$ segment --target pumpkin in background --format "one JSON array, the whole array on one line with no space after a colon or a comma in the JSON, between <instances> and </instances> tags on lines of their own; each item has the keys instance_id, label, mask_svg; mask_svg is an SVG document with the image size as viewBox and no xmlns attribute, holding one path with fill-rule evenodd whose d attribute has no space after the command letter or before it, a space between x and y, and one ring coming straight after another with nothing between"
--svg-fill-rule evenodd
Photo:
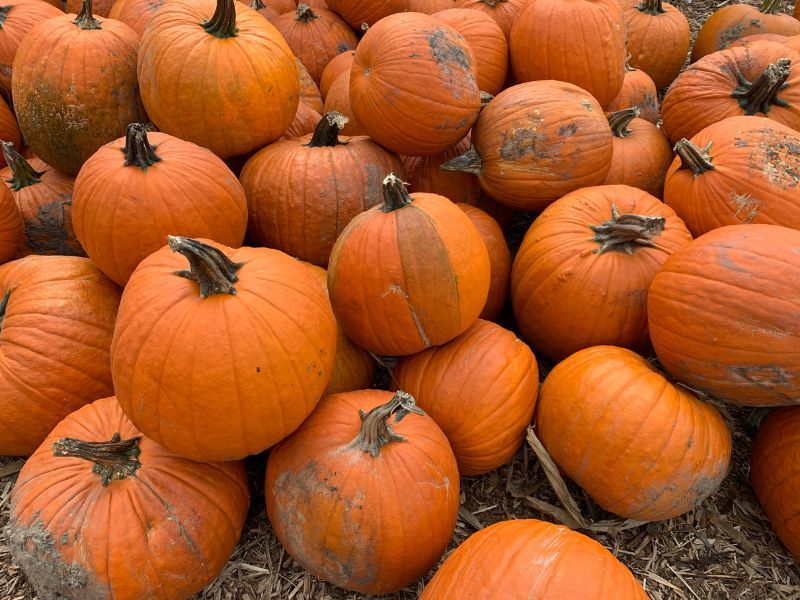
<instances>
[{"instance_id":1,"label":"pumpkin in background","mask_svg":"<svg viewBox=\"0 0 800 600\"><path fill-rule=\"evenodd\" d=\"M210 149L222 159L251 152L280 137L294 119L299 99L298 73L291 50L277 30L262 17L240 2L232 0L170 0L159 11L143 35L138 57L138 77L144 104L150 117L161 131Z\"/></svg>"},{"instance_id":2,"label":"pumpkin in background","mask_svg":"<svg viewBox=\"0 0 800 600\"><path fill-rule=\"evenodd\" d=\"M451 553L422 592L419 600L453 600L459 598L550 600L562 598L585 598L595 600L647 600L648 596L628 569L605 548L593 539L560 525L532 519L516 519L495 523L471 535Z\"/></svg>"},{"instance_id":3,"label":"pumpkin in background","mask_svg":"<svg viewBox=\"0 0 800 600\"><path fill-rule=\"evenodd\" d=\"M248 509L249 491L242 463L200 463L178 457L147 438L126 418L114 397L106 397L76 411L60 422L22 468L11 498L11 516L6 535L15 563L21 566L41 598L154 598L181 600L199 592L221 572L239 538Z\"/></svg>"},{"instance_id":4,"label":"pumpkin in background","mask_svg":"<svg viewBox=\"0 0 800 600\"><path fill-rule=\"evenodd\" d=\"M84 165L75 182L72 216L77 236L89 256L108 277L121 286L125 286L138 263L163 246L169 234L212 238L224 244L238 247L244 238L247 221L247 205L244 191L234 175L222 161L207 149L163 133L147 132L147 125L130 124L126 136L102 147Z\"/></svg>"},{"instance_id":5,"label":"pumpkin in background","mask_svg":"<svg viewBox=\"0 0 800 600\"><path fill-rule=\"evenodd\" d=\"M406 12L417 12L431 15L437 12L454 8L454 0L408 0Z\"/></svg>"},{"instance_id":6,"label":"pumpkin in background","mask_svg":"<svg viewBox=\"0 0 800 600\"><path fill-rule=\"evenodd\" d=\"M412 396L375 389L326 396L300 429L271 451L267 465L265 492L267 511L272 528L289 555L311 574L340 587L370 594L381 594L397 591L426 574L439 561L453 534L459 506L459 476L454 455L444 434L432 419L415 406Z\"/></svg>"},{"instance_id":7,"label":"pumpkin in background","mask_svg":"<svg viewBox=\"0 0 800 600\"><path fill-rule=\"evenodd\" d=\"M672 148L660 129L650 122L639 118L639 108L629 108L609 114L608 120L614 137L612 163L604 184L623 184L641 189L658 198L662 198L666 173L673 159Z\"/></svg>"},{"instance_id":8,"label":"pumpkin in background","mask_svg":"<svg viewBox=\"0 0 800 600\"><path fill-rule=\"evenodd\" d=\"M510 38L512 27L519 13L529 0L455 0L455 7L461 9L473 9L483 12L488 15L499 25L508 41Z\"/></svg>"},{"instance_id":9,"label":"pumpkin in background","mask_svg":"<svg viewBox=\"0 0 800 600\"><path fill-rule=\"evenodd\" d=\"M762 423L755 440L751 458L750 478L755 492L775 531L782 542L795 558L800 557L800 524L796 516L800 513L800 475L798 469L800 450L800 407L787 407L773 410Z\"/></svg>"},{"instance_id":10,"label":"pumpkin in background","mask_svg":"<svg viewBox=\"0 0 800 600\"><path fill-rule=\"evenodd\" d=\"M300 2L294 14L288 13L281 15L275 23L276 28L284 38L292 51L307 69L314 82L318 85L324 68L334 57L343 52L354 49L358 43L358 39L348 25L335 13L322 9L313 9L307 4Z\"/></svg>"},{"instance_id":11,"label":"pumpkin in background","mask_svg":"<svg viewBox=\"0 0 800 600\"><path fill-rule=\"evenodd\" d=\"M14 113L4 99L0 95L0 141L12 144L20 147L21 141L21 133ZM0 157L0 168L8 164L4 155ZM2 13L2 7L0 7L0 16ZM0 32L2 32L2 28L0 25Z\"/></svg>"},{"instance_id":12,"label":"pumpkin in background","mask_svg":"<svg viewBox=\"0 0 800 600\"><path fill-rule=\"evenodd\" d=\"M125 24L111 19L95 19L92 15L92 0L85 0L79 16L66 15L42 21L29 32L20 44L13 66L12 87L18 121L27 143L35 154L50 166L69 175L76 175L83 163L102 145L124 134L127 123L141 120L145 116L140 103L136 72L137 34Z\"/></svg>"},{"instance_id":13,"label":"pumpkin in background","mask_svg":"<svg viewBox=\"0 0 800 600\"><path fill-rule=\"evenodd\" d=\"M196 460L233 460L265 450L295 430L317 404L329 378L333 366L337 327L327 298L306 266L277 250L262 248L231 249L220 244L170 236L169 244L142 261L125 287L111 349L111 368L117 397L126 414L144 434L177 454Z\"/></svg>"},{"instance_id":14,"label":"pumpkin in background","mask_svg":"<svg viewBox=\"0 0 800 600\"><path fill-rule=\"evenodd\" d=\"M642 70L629 68L626 64L625 76L622 87L617 95L605 108L605 112L613 112L634 107L639 108L640 113L639 117L656 125L659 119L658 91L655 84L648 74Z\"/></svg>"},{"instance_id":15,"label":"pumpkin in background","mask_svg":"<svg viewBox=\"0 0 800 600\"><path fill-rule=\"evenodd\" d=\"M664 201L678 213L694 236L699 236L722 226L755 223L776 224L800 230L800 195L798 191L798 174L800 170L800 133L769 119L743 116L725 119L706 128L689 140L683 139L676 144L677 155L668 171L665 186Z\"/></svg>"},{"instance_id":16,"label":"pumpkin in background","mask_svg":"<svg viewBox=\"0 0 800 600\"><path fill-rule=\"evenodd\" d=\"M328 91L325 99L324 110L325 113L335 112L343 115L347 118L347 122L341 132L343 135L352 136L367 136L369 132L357 120L353 112L350 102L350 74L349 70L340 74L334 81Z\"/></svg>"},{"instance_id":17,"label":"pumpkin in background","mask_svg":"<svg viewBox=\"0 0 800 600\"><path fill-rule=\"evenodd\" d=\"M305 101L301 101L298 105L298 109L294 119L281 138L282 139L290 139L304 136L313 133L322 116L319 112L309 106Z\"/></svg>"},{"instance_id":18,"label":"pumpkin in background","mask_svg":"<svg viewBox=\"0 0 800 600\"><path fill-rule=\"evenodd\" d=\"M407 9L408 0L326 0L329 9L341 16L354 30L364 30L364 24L370 27L383 18Z\"/></svg>"},{"instance_id":19,"label":"pumpkin in background","mask_svg":"<svg viewBox=\"0 0 800 600\"><path fill-rule=\"evenodd\" d=\"M34 255L0 266L0 314L3 374L0 378L0 421L2 428L0 439L0 455L30 455L63 417L85 404L113 393L109 352L120 295L118 288L87 258Z\"/></svg>"},{"instance_id":20,"label":"pumpkin in background","mask_svg":"<svg viewBox=\"0 0 800 600\"><path fill-rule=\"evenodd\" d=\"M690 27L686 16L672 4L658 0L621 0L627 35L626 46L630 56L630 64L650 76L658 90L667 88L678 75L685 62L690 44Z\"/></svg>"},{"instance_id":21,"label":"pumpkin in background","mask_svg":"<svg viewBox=\"0 0 800 600\"><path fill-rule=\"evenodd\" d=\"M0 186L0 264L5 263L15 257L25 242L25 229L22 215L9 188L5 186ZM0 310L4 310L5 306L0 299ZM0 326L2 323L2 314L0 314Z\"/></svg>"},{"instance_id":22,"label":"pumpkin in background","mask_svg":"<svg viewBox=\"0 0 800 600\"><path fill-rule=\"evenodd\" d=\"M471 134L473 146L464 154L442 165L443 169L477 174L482 189L494 199L515 209L526 211L540 211L556 199L573 190L602 183L611 167L613 147L611 130L601 107L595 99L584 90L572 84L558 81L534 81L508 88L492 100L482 111Z\"/></svg>"},{"instance_id":23,"label":"pumpkin in background","mask_svg":"<svg viewBox=\"0 0 800 600\"><path fill-rule=\"evenodd\" d=\"M152 19L162 7L166 0L117 0L113 4L108 14L109 18L118 20L125 23L134 30L140 39Z\"/></svg>"},{"instance_id":24,"label":"pumpkin in background","mask_svg":"<svg viewBox=\"0 0 800 600\"><path fill-rule=\"evenodd\" d=\"M535 220L525 236L512 266L511 293L514 311L519 329L533 347L556 362L581 349L602 344L610 344L645 351L649 348L646 305L648 288L659 269L670 254L690 243L691 237L684 224L667 205L642 190L623 185L604 185L577 190L554 202Z\"/></svg>"},{"instance_id":25,"label":"pumpkin in background","mask_svg":"<svg viewBox=\"0 0 800 600\"><path fill-rule=\"evenodd\" d=\"M295 11L298 3L296 0L267 0L269 6L275 10L280 15L286 13ZM316 3L312 2L309 2L312 6Z\"/></svg>"},{"instance_id":26,"label":"pumpkin in background","mask_svg":"<svg viewBox=\"0 0 800 600\"><path fill-rule=\"evenodd\" d=\"M320 91L307 69L299 59L296 59L296 66L299 74L300 96L301 102L305 102L317 112L323 112L323 102Z\"/></svg>"},{"instance_id":27,"label":"pumpkin in background","mask_svg":"<svg viewBox=\"0 0 800 600\"><path fill-rule=\"evenodd\" d=\"M355 50L348 50L337 55L326 65L321 76L319 89L323 100L327 97L328 92L333 83L342 73L349 72L354 59Z\"/></svg>"},{"instance_id":28,"label":"pumpkin in background","mask_svg":"<svg viewBox=\"0 0 800 600\"><path fill-rule=\"evenodd\" d=\"M248 232L256 244L280 250L305 261L321 266L327 265L331 251L337 238L355 216L381 202L383 188L381 174L395 172L402 176L402 164L397 156L383 148L367 137L338 137L346 118L337 113L328 113L319 122L313 135L273 143L255 154L246 164L240 176L247 198L249 214Z\"/></svg>"},{"instance_id":29,"label":"pumpkin in background","mask_svg":"<svg viewBox=\"0 0 800 600\"><path fill-rule=\"evenodd\" d=\"M447 24L460 33L466 40L473 52L475 60L478 89L496 96L502 90L508 75L509 61L508 44L502 31L493 19L485 13L477 10L459 9L450 9L434 13L433 17Z\"/></svg>"},{"instance_id":30,"label":"pumpkin in background","mask_svg":"<svg viewBox=\"0 0 800 600\"><path fill-rule=\"evenodd\" d=\"M692 510L715 491L727 475L731 456L731 434L717 409L672 383L646 360L632 351L611 346L595 346L576 353L560 363L549 373L541 388L536 410L535 423L540 440L562 472L577 483L605 510L630 519L652 521L672 518Z\"/></svg>"},{"instance_id":31,"label":"pumpkin in background","mask_svg":"<svg viewBox=\"0 0 800 600\"><path fill-rule=\"evenodd\" d=\"M23 246L20 250L22 254L48 254L84 256L85 252L77 238L72 223L72 202L74 178L56 171L37 158L26 161L9 142L2 142L2 151L9 166L0 171L0 177L10 189L24 222L25 230Z\"/></svg>"},{"instance_id":32,"label":"pumpkin in background","mask_svg":"<svg viewBox=\"0 0 800 600\"><path fill-rule=\"evenodd\" d=\"M717 51L728 48L733 41L753 34L770 33L791 36L800 34L800 22L788 15L780 14L774 14L780 4L779 0L765 0L760 8L744 4L733 4L723 7L715 12L707 19L698 33L692 50L691 61L694 62Z\"/></svg>"},{"instance_id":33,"label":"pumpkin in background","mask_svg":"<svg viewBox=\"0 0 800 600\"><path fill-rule=\"evenodd\" d=\"M498 468L509 461L520 447L534 411L539 385L539 377L536 359L529 347L511 332L493 323L479 319L464 333L448 343L400 360L394 373L398 387L414 396L419 406L439 425L449 441L457 460L459 473L464 476L483 474Z\"/></svg>"},{"instance_id":34,"label":"pumpkin in background","mask_svg":"<svg viewBox=\"0 0 800 600\"><path fill-rule=\"evenodd\" d=\"M516 83L540 80L557 80L571 83L587 91L603 106L609 104L621 90L625 73L625 28L617 5L612 8L611 3L586 0L537 0L526 4L515 20L510 39L511 66Z\"/></svg>"},{"instance_id":35,"label":"pumpkin in background","mask_svg":"<svg viewBox=\"0 0 800 600\"><path fill-rule=\"evenodd\" d=\"M664 97L662 105L663 130L673 143L683 138L691 138L706 127L728 117L744 115L764 116L800 131L800 54L779 43L762 41L713 53L693 64L677 78Z\"/></svg>"},{"instance_id":36,"label":"pumpkin in background","mask_svg":"<svg viewBox=\"0 0 800 600\"><path fill-rule=\"evenodd\" d=\"M788 36L783 43L788 47L796 52L800 53L800 35Z\"/></svg>"},{"instance_id":37,"label":"pumpkin in background","mask_svg":"<svg viewBox=\"0 0 800 600\"><path fill-rule=\"evenodd\" d=\"M91 10L92 10L92 14L98 17L108 17L115 0L94 0ZM77 14L81 12L83 5L83 0L65 0L65 12L69 14Z\"/></svg>"},{"instance_id":38,"label":"pumpkin in background","mask_svg":"<svg viewBox=\"0 0 800 600\"><path fill-rule=\"evenodd\" d=\"M476 65L473 53L464 37L454 29L430 16L419 13L402 13L389 16L370 28L358 45L350 73L350 102L356 118L374 140L389 149L404 155L424 156L444 151L465 137L478 116L481 101L476 79Z\"/></svg>"},{"instance_id":39,"label":"pumpkin in background","mask_svg":"<svg viewBox=\"0 0 800 600\"><path fill-rule=\"evenodd\" d=\"M409 195L403 182L392 174L383 181L383 203L355 217L338 238L331 254L328 275L330 296L336 317L347 335L360 346L380 356L410 355L447 342L466 331L478 317L486 303L490 279L490 264L486 247L477 229L463 212L448 199L434 194L418 193Z\"/></svg>"},{"instance_id":40,"label":"pumpkin in background","mask_svg":"<svg viewBox=\"0 0 800 600\"><path fill-rule=\"evenodd\" d=\"M797 358L800 345L800 279L796 276L800 267L800 231L775 225L749 224L726 226L709 232L671 256L654 279L648 294L648 314L651 339L661 364L679 381L693 388L740 405L759 406L800 404L800 362Z\"/></svg>"},{"instance_id":41,"label":"pumpkin in background","mask_svg":"<svg viewBox=\"0 0 800 600\"><path fill-rule=\"evenodd\" d=\"M268 7L262 0L252 0L248 6L257 12L271 23L274 25L280 16L281 14L272 6L272 2Z\"/></svg>"}]
</instances>

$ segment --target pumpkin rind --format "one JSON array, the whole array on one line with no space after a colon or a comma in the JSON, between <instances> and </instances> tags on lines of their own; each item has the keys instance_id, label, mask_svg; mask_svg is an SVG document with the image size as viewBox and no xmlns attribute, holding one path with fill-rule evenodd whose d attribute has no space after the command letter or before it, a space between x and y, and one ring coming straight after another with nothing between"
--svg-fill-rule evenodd
<instances>
[{"instance_id":1,"label":"pumpkin rind","mask_svg":"<svg viewBox=\"0 0 800 600\"><path fill-rule=\"evenodd\" d=\"M605 112L614 112L628 108L637 107L641 113L639 117L656 125L659 119L659 113L658 92L655 84L648 74L638 69L626 69L623 85L619 92L605 108Z\"/></svg>"},{"instance_id":2,"label":"pumpkin rind","mask_svg":"<svg viewBox=\"0 0 800 600\"><path fill-rule=\"evenodd\" d=\"M140 40L147 26L167 0L116 0L111 8L108 17L125 23L134 30Z\"/></svg>"},{"instance_id":3,"label":"pumpkin rind","mask_svg":"<svg viewBox=\"0 0 800 600\"><path fill-rule=\"evenodd\" d=\"M300 89L300 101L306 103L317 112L324 112L322 96L319 89L306 68L298 58L296 64L298 70Z\"/></svg>"},{"instance_id":4,"label":"pumpkin rind","mask_svg":"<svg viewBox=\"0 0 800 600\"><path fill-rule=\"evenodd\" d=\"M282 139L291 139L301 137L312 133L322 117L322 115L308 105L305 101L301 101L298 105L298 109L294 119L281 138Z\"/></svg>"},{"instance_id":5,"label":"pumpkin rind","mask_svg":"<svg viewBox=\"0 0 800 600\"><path fill-rule=\"evenodd\" d=\"M364 24L370 27L387 16L407 10L407 0L326 0L328 7L342 17L353 29L362 30Z\"/></svg>"},{"instance_id":6,"label":"pumpkin rind","mask_svg":"<svg viewBox=\"0 0 800 600\"><path fill-rule=\"evenodd\" d=\"M368 136L368 131L357 120L353 112L350 102L350 73L349 70L340 74L334 81L329 89L325 99L324 108L325 113L337 112L347 117L348 121L342 130L342 134L348 136Z\"/></svg>"},{"instance_id":7,"label":"pumpkin rind","mask_svg":"<svg viewBox=\"0 0 800 600\"><path fill-rule=\"evenodd\" d=\"M483 12L488 15L499 25L507 40L510 39L512 27L519 13L528 2L528 0L456 0L455 7L459 9L473 9Z\"/></svg>"},{"instance_id":8,"label":"pumpkin rind","mask_svg":"<svg viewBox=\"0 0 800 600\"><path fill-rule=\"evenodd\" d=\"M333 83L342 73L349 72L354 59L355 51L350 50L341 53L334 57L324 68L320 81L320 91L323 101L327 96L328 92Z\"/></svg>"},{"instance_id":9,"label":"pumpkin rind","mask_svg":"<svg viewBox=\"0 0 800 600\"><path fill-rule=\"evenodd\" d=\"M23 244L25 240L24 225L22 215L17 205L11 192L8 188L4 187L0 190L0 264L4 263L15 257L19 249Z\"/></svg>"}]
</instances>

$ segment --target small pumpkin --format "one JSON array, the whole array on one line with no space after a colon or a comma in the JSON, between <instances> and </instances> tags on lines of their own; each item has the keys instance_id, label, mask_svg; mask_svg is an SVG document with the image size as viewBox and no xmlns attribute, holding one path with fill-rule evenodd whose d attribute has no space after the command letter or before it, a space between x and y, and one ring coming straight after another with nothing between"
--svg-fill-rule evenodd
<instances>
[{"instance_id":1,"label":"small pumpkin","mask_svg":"<svg viewBox=\"0 0 800 600\"><path fill-rule=\"evenodd\" d=\"M296 66L299 74L300 94L300 98L301 102L305 102L317 112L323 112L323 100L319 89L307 69L299 59L296 59Z\"/></svg>"},{"instance_id":2,"label":"small pumpkin","mask_svg":"<svg viewBox=\"0 0 800 600\"><path fill-rule=\"evenodd\" d=\"M0 141L6 142L20 147L21 141L21 133L14 113L4 99L0 95ZM4 154L0 159L0 168L8 164ZM0 15L2 15L2 7L0 7ZM2 32L2 27L0 27L0 32ZM0 78L2 73L0 70Z\"/></svg>"},{"instance_id":3,"label":"small pumpkin","mask_svg":"<svg viewBox=\"0 0 800 600\"><path fill-rule=\"evenodd\" d=\"M349 71L345 71L338 76L334 81L328 91L325 100L324 109L325 113L335 112L343 115L347 118L347 122L341 131L343 135L352 136L367 136L369 132L357 120L353 112L350 100L350 75Z\"/></svg>"},{"instance_id":4,"label":"small pumpkin","mask_svg":"<svg viewBox=\"0 0 800 600\"><path fill-rule=\"evenodd\" d=\"M326 0L329 9L341 16L353 29L364 30L364 25L370 27L385 17L406 10L408 0Z\"/></svg>"},{"instance_id":5,"label":"small pumpkin","mask_svg":"<svg viewBox=\"0 0 800 600\"><path fill-rule=\"evenodd\" d=\"M327 96L328 92L333 83L342 73L349 72L354 59L355 50L349 50L336 55L324 68L320 81L320 91L323 101Z\"/></svg>"},{"instance_id":6,"label":"small pumpkin","mask_svg":"<svg viewBox=\"0 0 800 600\"><path fill-rule=\"evenodd\" d=\"M483 12L488 15L499 25L508 41L510 38L512 27L518 15L522 9L528 2L528 0L455 0L455 8L462 9L473 9Z\"/></svg>"},{"instance_id":7,"label":"small pumpkin","mask_svg":"<svg viewBox=\"0 0 800 600\"><path fill-rule=\"evenodd\" d=\"M164 4L166 0L116 0L112 6L108 14L109 18L117 20L125 23L134 30L140 40L147 26Z\"/></svg>"},{"instance_id":8,"label":"small pumpkin","mask_svg":"<svg viewBox=\"0 0 800 600\"><path fill-rule=\"evenodd\" d=\"M312 133L323 116L311 107L306 102L302 101L298 104L298 109L294 119L283 135L281 139L291 139L301 137Z\"/></svg>"},{"instance_id":9,"label":"small pumpkin","mask_svg":"<svg viewBox=\"0 0 800 600\"><path fill-rule=\"evenodd\" d=\"M648 74L642 70L630 68L626 65L625 76L622 87L617 95L605 108L605 112L614 112L633 107L639 108L640 112L639 117L657 126L659 118L658 92L655 84Z\"/></svg>"}]
</instances>

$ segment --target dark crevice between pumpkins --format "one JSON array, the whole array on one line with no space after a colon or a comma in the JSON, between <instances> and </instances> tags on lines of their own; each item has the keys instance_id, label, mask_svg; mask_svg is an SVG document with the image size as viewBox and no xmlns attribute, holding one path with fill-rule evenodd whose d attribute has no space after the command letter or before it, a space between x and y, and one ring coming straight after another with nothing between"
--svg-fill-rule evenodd
<instances>
[{"instance_id":1,"label":"dark crevice between pumpkins","mask_svg":"<svg viewBox=\"0 0 800 600\"><path fill-rule=\"evenodd\" d=\"M136 123L132 123L128 125L126 132L126 142L125 146L122 150L125 156L125 166L136 166L145 171L150 167L162 160L157 154L155 146L150 144L147 136L147 132L152 130L151 124Z\"/></svg>"},{"instance_id":2,"label":"dark crevice between pumpkins","mask_svg":"<svg viewBox=\"0 0 800 600\"><path fill-rule=\"evenodd\" d=\"M362 423L359 433L348 446L370 454L376 458L380 456L381 449L389 443L406 441L404 437L396 433L389 419L394 416L393 423L397 424L410 413L421 415L426 414L416 405L414 397L404 391L397 391L389 402L374 408L365 414L363 410L359 412Z\"/></svg>"},{"instance_id":3,"label":"dark crevice between pumpkins","mask_svg":"<svg viewBox=\"0 0 800 600\"><path fill-rule=\"evenodd\" d=\"M632 133L629 127L632 120L639 117L641 112L638 107L633 107L613 112L608 115L608 122L612 132L615 137L622 138L626 137Z\"/></svg>"},{"instance_id":4,"label":"dark crevice between pumpkins","mask_svg":"<svg viewBox=\"0 0 800 600\"><path fill-rule=\"evenodd\" d=\"M655 240L664 230L666 223L666 218L632 214L621 214L616 206L612 204L611 210L612 212L611 219L604 222L600 225L594 225L590 227L595 234L594 241L601 245L594 250L594 254L603 254L609 251L614 251L632 255L636 247L642 246L646 247L661 248L656 244Z\"/></svg>"},{"instance_id":5,"label":"dark crevice between pumpkins","mask_svg":"<svg viewBox=\"0 0 800 600\"><path fill-rule=\"evenodd\" d=\"M8 304L12 291L10 288L0 300L0 331L2 331L3 324L6 314Z\"/></svg>"},{"instance_id":6,"label":"dark crevice between pumpkins","mask_svg":"<svg viewBox=\"0 0 800 600\"><path fill-rule=\"evenodd\" d=\"M768 65L759 77L751 84L737 69L736 76L739 84L730 95L737 99L740 106L746 115L751 116L759 113L768 114L773 106L786 107L790 104L778 97L779 92L788 86L786 80L790 73L791 60L782 57L775 63Z\"/></svg>"},{"instance_id":7,"label":"dark crevice between pumpkins","mask_svg":"<svg viewBox=\"0 0 800 600\"><path fill-rule=\"evenodd\" d=\"M680 169L690 169L696 177L706 172L715 168L711 154L711 143L702 148L697 146L687 139L683 138L676 143L674 149L681 161Z\"/></svg>"},{"instance_id":8,"label":"dark crevice between pumpkins","mask_svg":"<svg viewBox=\"0 0 800 600\"><path fill-rule=\"evenodd\" d=\"M338 136L349 120L345 115L337 112L329 112L324 115L317 125L310 141L306 146L309 147L331 147L339 145L343 145L347 143L339 140Z\"/></svg>"},{"instance_id":9,"label":"dark crevice between pumpkins","mask_svg":"<svg viewBox=\"0 0 800 600\"><path fill-rule=\"evenodd\" d=\"M391 172L383 181L383 204L380 206L382 211L388 213L397 210L413 203L413 201L407 189L407 183L402 181Z\"/></svg>"},{"instance_id":10,"label":"dark crevice between pumpkins","mask_svg":"<svg viewBox=\"0 0 800 600\"><path fill-rule=\"evenodd\" d=\"M306 23L308 23L320 17L313 12L312 7L308 4L304 3L300 3L297 7L296 12L296 20Z\"/></svg>"},{"instance_id":11,"label":"dark crevice between pumpkins","mask_svg":"<svg viewBox=\"0 0 800 600\"><path fill-rule=\"evenodd\" d=\"M88 30L101 29L101 23L96 19L94 17L92 13L92 0L83 0L81 11L73 22L75 24L82 30Z\"/></svg>"},{"instance_id":12,"label":"dark crevice between pumpkins","mask_svg":"<svg viewBox=\"0 0 800 600\"><path fill-rule=\"evenodd\" d=\"M13 143L3 141L2 146L3 154L10 170L13 176L5 181L10 184L11 189L16 192L26 187L40 183L41 177L44 173L36 171L14 147Z\"/></svg>"},{"instance_id":13,"label":"dark crevice between pumpkins","mask_svg":"<svg viewBox=\"0 0 800 600\"><path fill-rule=\"evenodd\" d=\"M63 438L54 442L52 446L53 455L57 457L72 457L84 459L94 463L93 472L99 475L103 486L108 486L113 480L123 480L134 476L141 464L138 459L140 454L140 436L124 440L120 440L120 433L115 433L110 441L104 442L88 442L72 438Z\"/></svg>"},{"instance_id":14,"label":"dark crevice between pumpkins","mask_svg":"<svg viewBox=\"0 0 800 600\"><path fill-rule=\"evenodd\" d=\"M491 8L496 8L498 4L509 1L507 0L482 0L482 2L486 5Z\"/></svg>"},{"instance_id":15,"label":"dark crevice between pumpkins","mask_svg":"<svg viewBox=\"0 0 800 600\"><path fill-rule=\"evenodd\" d=\"M482 159L473 144L465 153L454 158L440 165L440 169L446 171L457 171L469 173L478 176L482 174Z\"/></svg>"},{"instance_id":16,"label":"dark crevice between pumpkins","mask_svg":"<svg viewBox=\"0 0 800 600\"><path fill-rule=\"evenodd\" d=\"M226 38L237 37L238 33L238 29L236 25L236 9L235 4L236 0L217 0L216 8L212 18L201 24L206 32L219 38Z\"/></svg>"},{"instance_id":17,"label":"dark crevice between pumpkins","mask_svg":"<svg viewBox=\"0 0 800 600\"><path fill-rule=\"evenodd\" d=\"M263 0L252 0L252 1L249 6L251 8L254 10L258 11L262 10L266 8L266 5L261 1Z\"/></svg>"},{"instance_id":18,"label":"dark crevice between pumpkins","mask_svg":"<svg viewBox=\"0 0 800 600\"><path fill-rule=\"evenodd\" d=\"M643 0L641 4L637 7L639 11L644 13L655 16L665 13L665 11L662 5L662 0Z\"/></svg>"},{"instance_id":19,"label":"dark crevice between pumpkins","mask_svg":"<svg viewBox=\"0 0 800 600\"><path fill-rule=\"evenodd\" d=\"M0 6L0 29L2 29L9 14L14 5L8 5L4 6Z\"/></svg>"},{"instance_id":20,"label":"dark crevice between pumpkins","mask_svg":"<svg viewBox=\"0 0 800 600\"><path fill-rule=\"evenodd\" d=\"M219 294L236 294L236 290L233 285L238 279L237 271L241 268L243 263L234 263L220 250L211 246L190 238L179 236L168 236L168 244L173 251L181 254L189 261L190 269L176 272L178 276L194 281L198 284L201 298Z\"/></svg>"}]
</instances>

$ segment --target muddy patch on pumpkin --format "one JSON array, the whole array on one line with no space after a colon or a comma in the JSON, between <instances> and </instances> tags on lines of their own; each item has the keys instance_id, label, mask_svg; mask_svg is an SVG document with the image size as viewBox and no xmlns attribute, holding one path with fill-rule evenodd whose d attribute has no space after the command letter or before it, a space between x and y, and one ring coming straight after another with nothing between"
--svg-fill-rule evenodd
<instances>
[{"instance_id":1,"label":"muddy patch on pumpkin","mask_svg":"<svg viewBox=\"0 0 800 600\"><path fill-rule=\"evenodd\" d=\"M720 42L719 49L726 49L734 42L741 38L746 25L742 23L737 23L737 24L722 31L719 37ZM751 21L750 26L758 28L760 27L760 22L756 19Z\"/></svg>"},{"instance_id":2,"label":"muddy patch on pumpkin","mask_svg":"<svg viewBox=\"0 0 800 600\"><path fill-rule=\"evenodd\" d=\"M731 191L729 205L734 211L734 216L741 224L749 224L757 215L762 202L748 193L739 194L734 191Z\"/></svg>"},{"instance_id":3,"label":"muddy patch on pumpkin","mask_svg":"<svg viewBox=\"0 0 800 600\"><path fill-rule=\"evenodd\" d=\"M473 87L477 92L477 84L474 77L472 61L465 48L455 42L451 36L444 29L436 29L426 37L434 60L438 66L441 77L454 98L458 99L462 96L465 88Z\"/></svg>"},{"instance_id":4,"label":"muddy patch on pumpkin","mask_svg":"<svg viewBox=\"0 0 800 600\"><path fill-rule=\"evenodd\" d=\"M83 249L72 231L71 218L69 212L72 204L71 199L61 200L48 203L38 207L35 219L24 219L26 235L26 244L33 253L43 255L86 256Z\"/></svg>"},{"instance_id":5,"label":"muddy patch on pumpkin","mask_svg":"<svg viewBox=\"0 0 800 600\"><path fill-rule=\"evenodd\" d=\"M750 169L762 172L763 176L774 186L782 190L797 189L800 185L800 146L794 138L764 135L754 145L749 157Z\"/></svg>"},{"instance_id":6,"label":"muddy patch on pumpkin","mask_svg":"<svg viewBox=\"0 0 800 600\"><path fill-rule=\"evenodd\" d=\"M750 383L762 388L770 389L776 386L784 386L790 384L792 379L791 375L784 369L776 365L763 365L759 366L747 365L729 367L730 372L740 381Z\"/></svg>"},{"instance_id":7,"label":"muddy patch on pumpkin","mask_svg":"<svg viewBox=\"0 0 800 600\"><path fill-rule=\"evenodd\" d=\"M502 134L501 144L498 152L502 159L509 161L529 160L533 162L553 162L559 155L561 143L552 143L542 131L543 120L537 111L529 116L527 123L520 123L520 126ZM570 126L563 126L561 130L568 132Z\"/></svg>"}]
</instances>

